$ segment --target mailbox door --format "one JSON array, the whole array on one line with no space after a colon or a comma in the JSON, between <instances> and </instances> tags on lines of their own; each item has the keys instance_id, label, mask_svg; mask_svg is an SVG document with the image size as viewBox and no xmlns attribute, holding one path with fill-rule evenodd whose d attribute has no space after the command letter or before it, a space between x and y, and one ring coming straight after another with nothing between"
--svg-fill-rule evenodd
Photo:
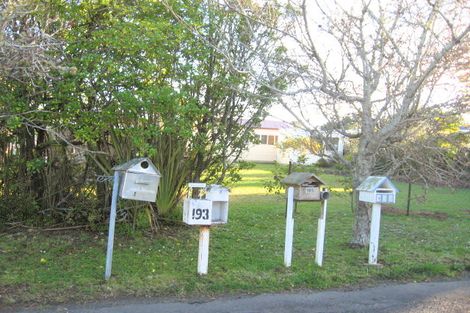
<instances>
[{"instance_id":1,"label":"mailbox door","mask_svg":"<svg viewBox=\"0 0 470 313\"><path fill-rule=\"evenodd\" d=\"M120 196L125 199L156 202L157 190L159 183L159 176L146 174L129 173L125 173L120 191Z\"/></svg>"},{"instance_id":2,"label":"mailbox door","mask_svg":"<svg viewBox=\"0 0 470 313\"><path fill-rule=\"evenodd\" d=\"M212 201L208 200L200 199L192 199L188 198L184 200L183 213L183 222L189 225L211 225L212 221Z\"/></svg>"},{"instance_id":3,"label":"mailbox door","mask_svg":"<svg viewBox=\"0 0 470 313\"><path fill-rule=\"evenodd\" d=\"M395 194L393 193L377 193L376 196L376 203L395 203Z\"/></svg>"},{"instance_id":4,"label":"mailbox door","mask_svg":"<svg viewBox=\"0 0 470 313\"><path fill-rule=\"evenodd\" d=\"M321 200L320 197L320 188L316 186L298 186L294 188L294 198L295 200L308 201L316 201Z\"/></svg>"}]
</instances>

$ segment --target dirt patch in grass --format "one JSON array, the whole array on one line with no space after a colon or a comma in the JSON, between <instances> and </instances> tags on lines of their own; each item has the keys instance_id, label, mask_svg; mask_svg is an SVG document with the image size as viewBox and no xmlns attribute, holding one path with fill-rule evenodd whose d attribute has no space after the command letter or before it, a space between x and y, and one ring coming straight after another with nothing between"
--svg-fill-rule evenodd
<instances>
[{"instance_id":1,"label":"dirt patch in grass","mask_svg":"<svg viewBox=\"0 0 470 313\"><path fill-rule=\"evenodd\" d=\"M2 304L3 305L12 305L16 303L17 301L14 297L13 295L15 295L23 293L27 293L29 290L29 286L26 284L20 284L18 285L8 285L0 286L0 308Z\"/></svg>"},{"instance_id":2,"label":"dirt patch in grass","mask_svg":"<svg viewBox=\"0 0 470 313\"><path fill-rule=\"evenodd\" d=\"M448 214L443 212L421 211L410 211L408 215L413 216L425 217L434 219L439 220L445 220L448 218ZM406 210L388 206L382 206L382 211L384 214L391 215L407 215L407 211Z\"/></svg>"}]
</instances>

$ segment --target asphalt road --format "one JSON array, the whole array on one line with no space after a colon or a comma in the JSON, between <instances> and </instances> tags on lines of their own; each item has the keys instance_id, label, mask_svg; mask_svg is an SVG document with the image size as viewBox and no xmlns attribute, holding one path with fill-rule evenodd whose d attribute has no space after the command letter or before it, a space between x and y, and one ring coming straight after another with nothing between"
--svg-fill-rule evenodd
<instances>
[{"instance_id":1,"label":"asphalt road","mask_svg":"<svg viewBox=\"0 0 470 313\"><path fill-rule=\"evenodd\" d=\"M366 313L370 312L379 313L383 312L398 313L432 313L436 312L457 313L470 313L470 276L462 280L449 282L412 283L400 285L384 285L352 291L336 291L266 294L254 296L227 297L211 300L180 302L174 302L170 300L122 300L112 303L98 303L79 306L61 306L39 310L28 309L15 311L23 313L113 313L203 313L269 313L300 313L307 312L311 313L330 312Z\"/></svg>"}]
</instances>

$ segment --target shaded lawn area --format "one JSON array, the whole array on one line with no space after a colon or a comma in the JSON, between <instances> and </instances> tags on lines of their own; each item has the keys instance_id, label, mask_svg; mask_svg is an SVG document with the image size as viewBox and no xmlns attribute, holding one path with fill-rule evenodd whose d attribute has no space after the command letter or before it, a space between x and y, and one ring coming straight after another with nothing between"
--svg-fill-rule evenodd
<instances>
[{"instance_id":1,"label":"shaded lawn area","mask_svg":"<svg viewBox=\"0 0 470 313\"><path fill-rule=\"evenodd\" d=\"M438 219L417 215L408 216L383 213L382 218L378 267L367 265L368 249L349 249L348 244L352 230L353 215L351 211L349 194L342 189L339 176L320 175L334 190L328 206L324 260L323 267L314 265L317 218L320 213L320 203L300 203L295 216L293 266L287 270L283 265L285 200L282 196L266 193L262 182L271 179L273 165L259 164L254 168L242 172L243 180L233 187L231 193L228 225L211 228L209 274L204 277L196 276L198 240L198 227L176 226L164 226L158 235L152 236L141 230L132 232L125 226L119 224L116 236L111 280L105 284L103 280L107 234L105 227L102 232L71 231L58 233L50 232L27 231L0 234L0 304L53 303L91 300L125 296L190 297L208 297L223 294L253 293L302 289L320 289L372 284L385 281L419 281L437 277L454 277L470 269L470 190L451 190L443 187L430 190L425 203L412 203L412 211L445 212L448 218ZM396 208L406 209L407 185L398 183L400 191ZM415 186L413 192L420 194L419 187Z\"/></svg>"}]
</instances>

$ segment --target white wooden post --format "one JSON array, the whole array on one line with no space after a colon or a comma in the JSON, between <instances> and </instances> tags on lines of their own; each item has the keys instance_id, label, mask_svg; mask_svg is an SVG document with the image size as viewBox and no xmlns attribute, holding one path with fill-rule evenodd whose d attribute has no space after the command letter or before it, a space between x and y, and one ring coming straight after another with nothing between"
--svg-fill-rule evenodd
<instances>
[{"instance_id":1,"label":"white wooden post","mask_svg":"<svg viewBox=\"0 0 470 313\"><path fill-rule=\"evenodd\" d=\"M377 264L378 255L379 233L380 228L381 210L381 203L374 203L372 208L372 212L370 232L369 255L369 264L373 265Z\"/></svg>"},{"instance_id":2,"label":"white wooden post","mask_svg":"<svg viewBox=\"0 0 470 313\"><path fill-rule=\"evenodd\" d=\"M322 203L322 209L320 218L318 220L317 235L316 248L316 252L315 261L317 265L322 266L323 254L324 246L325 234L326 222L327 204L327 200L323 200Z\"/></svg>"},{"instance_id":3,"label":"white wooden post","mask_svg":"<svg viewBox=\"0 0 470 313\"><path fill-rule=\"evenodd\" d=\"M112 263L113 247L114 239L115 225L117 205L118 198L119 182L119 172L115 170L114 175L113 183L112 198L110 216L109 222L108 239L107 252L106 257L105 280L109 280L111 273Z\"/></svg>"},{"instance_id":4,"label":"white wooden post","mask_svg":"<svg viewBox=\"0 0 470 313\"><path fill-rule=\"evenodd\" d=\"M293 216L294 196L294 190L293 186L288 188L287 199L286 224L285 243L284 259L284 263L286 267L290 267L291 265L292 256L293 238L294 220Z\"/></svg>"},{"instance_id":5,"label":"white wooden post","mask_svg":"<svg viewBox=\"0 0 470 313\"><path fill-rule=\"evenodd\" d=\"M210 227L208 226L201 226L200 229L199 242L198 265L198 274L201 275L206 275L208 271L209 246L210 234Z\"/></svg>"}]
</instances>

